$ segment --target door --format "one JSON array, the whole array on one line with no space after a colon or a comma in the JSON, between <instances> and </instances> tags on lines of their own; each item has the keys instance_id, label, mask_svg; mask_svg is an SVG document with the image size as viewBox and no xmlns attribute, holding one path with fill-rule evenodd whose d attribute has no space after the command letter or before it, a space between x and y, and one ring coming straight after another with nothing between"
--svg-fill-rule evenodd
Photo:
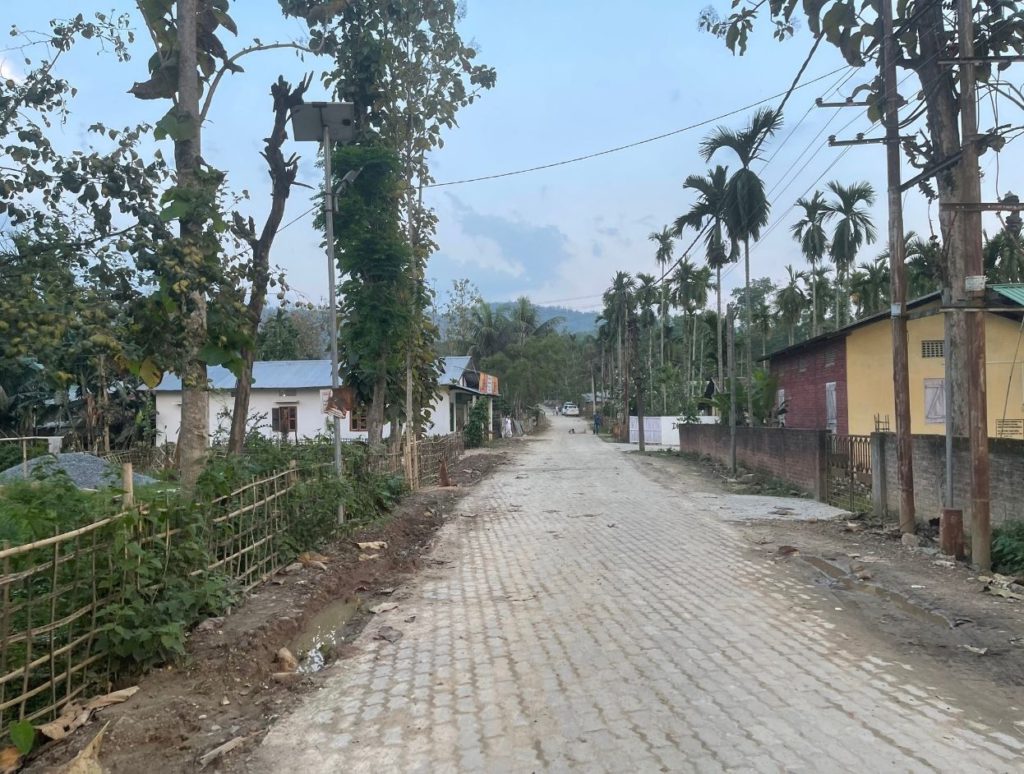
<instances>
[{"instance_id":1,"label":"door","mask_svg":"<svg viewBox=\"0 0 1024 774\"><path fill-rule=\"evenodd\" d=\"M838 428L837 415L836 382L830 382L825 384L826 420L826 429L834 434Z\"/></svg>"},{"instance_id":2,"label":"door","mask_svg":"<svg viewBox=\"0 0 1024 774\"><path fill-rule=\"evenodd\" d=\"M945 379L924 379L924 388L925 424L944 424L946 415L945 400Z\"/></svg>"}]
</instances>

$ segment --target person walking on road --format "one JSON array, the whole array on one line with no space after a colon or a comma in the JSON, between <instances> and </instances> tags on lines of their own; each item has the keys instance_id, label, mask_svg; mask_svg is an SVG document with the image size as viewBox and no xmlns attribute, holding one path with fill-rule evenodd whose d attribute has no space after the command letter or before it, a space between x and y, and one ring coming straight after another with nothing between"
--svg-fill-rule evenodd
<instances>
[{"instance_id":1,"label":"person walking on road","mask_svg":"<svg viewBox=\"0 0 1024 774\"><path fill-rule=\"evenodd\" d=\"M506 415L504 419L503 428L503 438L512 438L513 436L512 422L510 416Z\"/></svg>"},{"instance_id":2,"label":"person walking on road","mask_svg":"<svg viewBox=\"0 0 1024 774\"><path fill-rule=\"evenodd\" d=\"M595 412L593 418L594 434L599 436L602 421L600 413Z\"/></svg>"}]
</instances>

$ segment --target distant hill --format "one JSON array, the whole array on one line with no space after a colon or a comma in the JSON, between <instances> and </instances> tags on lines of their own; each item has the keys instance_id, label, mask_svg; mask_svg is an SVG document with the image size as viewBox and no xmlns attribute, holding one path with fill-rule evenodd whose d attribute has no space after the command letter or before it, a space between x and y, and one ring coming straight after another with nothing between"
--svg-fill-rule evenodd
<instances>
[{"instance_id":1,"label":"distant hill","mask_svg":"<svg viewBox=\"0 0 1024 774\"><path fill-rule=\"evenodd\" d=\"M539 322L543 323L555 317L560 317L564 319L558 330L563 332L577 334L596 334L597 328L597 313L591 312L583 312L563 307L553 306L536 306ZM513 302L491 302L492 309L506 313L514 306Z\"/></svg>"}]
</instances>

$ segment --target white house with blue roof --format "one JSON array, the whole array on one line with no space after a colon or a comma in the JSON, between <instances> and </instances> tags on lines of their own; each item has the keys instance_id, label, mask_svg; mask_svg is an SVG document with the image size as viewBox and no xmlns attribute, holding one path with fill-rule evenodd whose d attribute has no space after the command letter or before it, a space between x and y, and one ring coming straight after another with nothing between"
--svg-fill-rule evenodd
<instances>
[{"instance_id":1,"label":"white house with blue roof","mask_svg":"<svg viewBox=\"0 0 1024 774\"><path fill-rule=\"evenodd\" d=\"M303 360L299 361L256 361L253 366L253 384L250 402L250 423L266 437L310 438L320 433L329 432L330 418L324 412L324 401L331 386L331 364L329 360ZM431 409L431 424L426 433L432 436L445 435L464 427L469 408L477 399L494 397L480 391L480 379L469 357L449 357L442 360L443 371L439 381L439 392ZM226 435L230 427L236 377L223 366L209 366L208 377L211 391L209 425L211 438ZM157 435L159 443L176 442L180 431L181 383L177 375L167 374L155 389ZM348 412L341 422L342 439L361 440L366 438L366 408ZM390 435L390 424L384 427L384 437Z\"/></svg>"}]
</instances>

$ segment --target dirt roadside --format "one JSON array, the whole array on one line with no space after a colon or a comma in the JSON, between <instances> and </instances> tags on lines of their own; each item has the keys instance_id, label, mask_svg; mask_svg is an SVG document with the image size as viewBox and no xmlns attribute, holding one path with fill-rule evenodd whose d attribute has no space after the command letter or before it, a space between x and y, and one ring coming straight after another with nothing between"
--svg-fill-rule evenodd
<instances>
[{"instance_id":1,"label":"dirt roadside","mask_svg":"<svg viewBox=\"0 0 1024 774\"><path fill-rule=\"evenodd\" d=\"M896 524L873 523L862 518L841 518L833 520L762 519L733 522L749 546L748 555L763 563L766 576L781 572L813 591L813 601L794 599L794 606L804 604L827 616L835 625L870 647L872 641L885 642L909 658L924 657L935 670L966 684L991 683L1017 693L1024 684L1024 602L985 593L986 584L968 564L944 558L926 532L919 547L904 546ZM673 454L628 455L658 480L671 481L682 491L738 495L798 495L792 488L758 476L740 476L740 482L730 483L722 466L694 461Z\"/></svg>"},{"instance_id":2,"label":"dirt roadside","mask_svg":"<svg viewBox=\"0 0 1024 774\"><path fill-rule=\"evenodd\" d=\"M420 567L436 533L459 498L498 467L507 463L515 442L499 442L489 449L467 452L450 476L457 487L425 489L405 498L388 518L325 550L325 569L311 566L279 574L251 594L240 607L199 627L189 637L187 658L181 663L151 672L139 681L140 691L127 702L99 711L92 721L69 738L40 750L24 772L57 772L107 724L99 759L109 774L167 774L202 770L201 757L228 741L244 739L234 751L209 762L206 771L224 770L234 753L258 742L275 719L288 712L306 691L316 690L322 676L314 673L275 678L275 655L281 647L293 648L299 658L313 631L333 619L337 619L336 644L321 650L328 663L352 655L349 643L373 616L369 608L387 601L390 593ZM385 541L387 545L374 560L362 561L356 542Z\"/></svg>"}]
</instances>

